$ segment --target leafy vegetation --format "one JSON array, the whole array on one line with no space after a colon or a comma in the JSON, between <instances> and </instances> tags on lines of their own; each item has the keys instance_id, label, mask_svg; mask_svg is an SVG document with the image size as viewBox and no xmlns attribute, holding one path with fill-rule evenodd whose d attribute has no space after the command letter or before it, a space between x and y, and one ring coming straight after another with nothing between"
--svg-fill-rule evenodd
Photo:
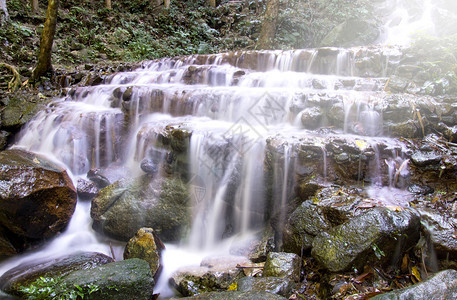
<instances>
[{"instance_id":1,"label":"leafy vegetation","mask_svg":"<svg viewBox=\"0 0 457 300\"><path fill-rule=\"evenodd\" d=\"M99 291L100 287L94 284L90 284L86 286L82 286L76 285L70 287L63 284L57 279L49 277L41 277L30 285L21 287L20 290L28 299L39 300L54 300L87 299L88 294L89 295L95 292Z\"/></svg>"},{"instance_id":2,"label":"leafy vegetation","mask_svg":"<svg viewBox=\"0 0 457 300\"><path fill-rule=\"evenodd\" d=\"M416 36L413 46L408 50L410 57L414 57L414 59L422 69L422 74L424 74L424 86L426 94L436 95L448 93L449 94L453 94L457 93L457 40L455 36L451 36L446 38L438 38L424 35Z\"/></svg>"}]
</instances>

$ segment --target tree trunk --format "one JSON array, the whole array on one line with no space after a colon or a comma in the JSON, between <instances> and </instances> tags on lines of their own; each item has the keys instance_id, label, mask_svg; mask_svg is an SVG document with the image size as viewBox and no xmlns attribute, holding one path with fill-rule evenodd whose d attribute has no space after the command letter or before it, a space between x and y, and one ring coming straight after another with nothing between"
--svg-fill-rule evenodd
<instances>
[{"instance_id":1,"label":"tree trunk","mask_svg":"<svg viewBox=\"0 0 457 300\"><path fill-rule=\"evenodd\" d=\"M32 13L36 14L34 13L37 13L39 7L38 4L38 0L31 0L32 12Z\"/></svg>"},{"instance_id":2,"label":"tree trunk","mask_svg":"<svg viewBox=\"0 0 457 300\"><path fill-rule=\"evenodd\" d=\"M0 15L0 24L2 24L7 20L9 19L9 15L7 10L6 1L7 0L0 0L0 10L1 8Z\"/></svg>"},{"instance_id":3,"label":"tree trunk","mask_svg":"<svg viewBox=\"0 0 457 300\"><path fill-rule=\"evenodd\" d=\"M210 1L210 6L214 8L215 6L216 8L216 0L210 0L209 3Z\"/></svg>"},{"instance_id":4,"label":"tree trunk","mask_svg":"<svg viewBox=\"0 0 457 300\"><path fill-rule=\"evenodd\" d=\"M167 10L170 6L170 0L164 0L164 5Z\"/></svg>"},{"instance_id":5,"label":"tree trunk","mask_svg":"<svg viewBox=\"0 0 457 300\"><path fill-rule=\"evenodd\" d=\"M58 9L59 5L59 0L49 0L48 5L46 16L46 20L44 26L40 39L40 50L38 58L38 63L36 67L33 72L31 81L35 82L42 76L52 71L51 57L53 41L56 29Z\"/></svg>"},{"instance_id":6,"label":"tree trunk","mask_svg":"<svg viewBox=\"0 0 457 300\"><path fill-rule=\"evenodd\" d=\"M257 49L271 49L273 45L273 41L275 36L276 30L277 21L279 12L279 0L268 0L265 13L264 18L262 25L259 39L257 43Z\"/></svg>"},{"instance_id":7,"label":"tree trunk","mask_svg":"<svg viewBox=\"0 0 457 300\"><path fill-rule=\"evenodd\" d=\"M107 9L111 10L112 9L111 0L105 0L106 8Z\"/></svg>"}]
</instances>

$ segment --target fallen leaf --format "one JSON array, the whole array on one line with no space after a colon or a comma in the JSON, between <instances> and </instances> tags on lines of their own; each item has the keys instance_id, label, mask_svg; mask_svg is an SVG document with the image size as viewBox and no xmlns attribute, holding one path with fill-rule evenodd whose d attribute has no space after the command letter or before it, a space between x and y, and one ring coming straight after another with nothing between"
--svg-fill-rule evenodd
<instances>
[{"instance_id":1,"label":"fallen leaf","mask_svg":"<svg viewBox=\"0 0 457 300\"><path fill-rule=\"evenodd\" d=\"M409 260L409 255L407 254L405 254L402 260L401 269L401 270L403 273L407 273L408 272Z\"/></svg>"},{"instance_id":2,"label":"fallen leaf","mask_svg":"<svg viewBox=\"0 0 457 300\"><path fill-rule=\"evenodd\" d=\"M364 150L367 148L367 142L362 140L357 140L355 141L356 145L360 148L359 149L363 151Z\"/></svg>"},{"instance_id":3,"label":"fallen leaf","mask_svg":"<svg viewBox=\"0 0 457 300\"><path fill-rule=\"evenodd\" d=\"M421 276L419 271L415 265L413 268L412 266L411 272L414 277L419 281L421 281Z\"/></svg>"}]
</instances>

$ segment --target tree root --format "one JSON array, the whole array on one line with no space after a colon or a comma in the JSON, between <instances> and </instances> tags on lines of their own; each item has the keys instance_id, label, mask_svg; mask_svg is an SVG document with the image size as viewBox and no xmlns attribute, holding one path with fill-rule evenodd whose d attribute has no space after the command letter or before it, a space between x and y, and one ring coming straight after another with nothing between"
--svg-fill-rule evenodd
<instances>
[{"instance_id":1,"label":"tree root","mask_svg":"<svg viewBox=\"0 0 457 300\"><path fill-rule=\"evenodd\" d=\"M20 75L15 67L11 65L4 63L0 63L0 67L3 67L7 69L12 73L13 77L9 83L8 81L8 90L9 92L13 92L17 90L22 87L22 83L21 80Z\"/></svg>"}]
</instances>

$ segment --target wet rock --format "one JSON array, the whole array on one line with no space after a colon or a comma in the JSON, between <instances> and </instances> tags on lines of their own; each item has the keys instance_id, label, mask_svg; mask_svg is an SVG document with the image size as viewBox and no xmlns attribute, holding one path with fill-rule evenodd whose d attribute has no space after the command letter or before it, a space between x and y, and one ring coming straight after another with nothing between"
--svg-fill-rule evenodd
<instances>
[{"instance_id":1,"label":"wet rock","mask_svg":"<svg viewBox=\"0 0 457 300\"><path fill-rule=\"evenodd\" d=\"M25 94L16 93L9 96L7 105L2 108L1 117L1 124L3 129L14 132L18 130L25 124L34 117L37 112L44 108L45 103L31 99Z\"/></svg>"},{"instance_id":2,"label":"wet rock","mask_svg":"<svg viewBox=\"0 0 457 300\"><path fill-rule=\"evenodd\" d=\"M108 178L103 175L100 169L90 169L87 174L87 178L92 181L97 185L97 187L101 189L110 185L110 182Z\"/></svg>"},{"instance_id":3,"label":"wet rock","mask_svg":"<svg viewBox=\"0 0 457 300\"><path fill-rule=\"evenodd\" d=\"M287 298L266 292L260 291L245 292L235 291L226 291L224 292L210 292L201 294L196 296L180 298L178 299L201 300L231 300L235 299L250 300L260 300L258 299L267 300L283 300Z\"/></svg>"},{"instance_id":4,"label":"wet rock","mask_svg":"<svg viewBox=\"0 0 457 300\"><path fill-rule=\"evenodd\" d=\"M327 187L318 191L313 199L313 202L316 207L314 213L318 212L323 215L326 221L333 226L341 225L360 213L357 210L358 206L362 204L364 200L364 198L357 189L342 187Z\"/></svg>"},{"instance_id":5,"label":"wet rock","mask_svg":"<svg viewBox=\"0 0 457 300\"><path fill-rule=\"evenodd\" d=\"M92 202L91 215L94 221L94 228L98 231L121 240L128 241L140 228L145 227L154 228L160 238L165 241L177 241L181 237L181 233L190 225L190 201L188 188L180 179L157 177L152 179L146 175L138 178L120 180L102 190Z\"/></svg>"},{"instance_id":6,"label":"wet rock","mask_svg":"<svg viewBox=\"0 0 457 300\"><path fill-rule=\"evenodd\" d=\"M4 273L0 278L0 289L11 294L20 295L19 288L22 286L28 286L41 277L63 277L77 270L83 270L96 268L98 266L113 262L112 258L100 253L84 253L74 254L51 260L35 261L32 263L28 263L22 264Z\"/></svg>"},{"instance_id":7,"label":"wet rock","mask_svg":"<svg viewBox=\"0 0 457 300\"><path fill-rule=\"evenodd\" d=\"M271 277L252 277L248 276L240 279L237 283L237 290L242 292L255 291L260 292L264 291L270 293L280 295L287 298L292 294L292 291L295 286L295 282L287 278Z\"/></svg>"},{"instance_id":8,"label":"wet rock","mask_svg":"<svg viewBox=\"0 0 457 300\"><path fill-rule=\"evenodd\" d=\"M263 277L274 277L287 278L295 282L300 282L300 276L301 260L299 256L293 253L277 252L270 252L267 256L267 260L266 260L263 273Z\"/></svg>"},{"instance_id":9,"label":"wet rock","mask_svg":"<svg viewBox=\"0 0 457 300\"><path fill-rule=\"evenodd\" d=\"M327 115L330 121L330 123L338 128L344 123L345 114L343 104L341 103L336 103L331 107L327 113Z\"/></svg>"},{"instance_id":10,"label":"wet rock","mask_svg":"<svg viewBox=\"0 0 457 300\"><path fill-rule=\"evenodd\" d=\"M122 96L122 100L125 102L129 102L131 100L133 93L133 87L128 87L125 91Z\"/></svg>"},{"instance_id":11,"label":"wet rock","mask_svg":"<svg viewBox=\"0 0 457 300\"><path fill-rule=\"evenodd\" d=\"M8 143L8 138L10 135L10 133L2 130L1 132L0 130L0 150L4 150L7 147Z\"/></svg>"},{"instance_id":12,"label":"wet rock","mask_svg":"<svg viewBox=\"0 0 457 300\"><path fill-rule=\"evenodd\" d=\"M413 120L409 120L404 122L392 124L391 123L388 127L388 131L389 129L391 135L395 137L412 138L418 137L420 134L420 125L417 121Z\"/></svg>"},{"instance_id":13,"label":"wet rock","mask_svg":"<svg viewBox=\"0 0 457 300\"><path fill-rule=\"evenodd\" d=\"M80 178L80 179L77 180L77 193L80 200L92 200L98 193L100 189L98 187L94 182L86 180Z\"/></svg>"},{"instance_id":14,"label":"wet rock","mask_svg":"<svg viewBox=\"0 0 457 300\"><path fill-rule=\"evenodd\" d=\"M7 237L5 237L1 232L0 235L0 259L6 258L14 255L17 254L17 250L16 249L11 243Z\"/></svg>"},{"instance_id":15,"label":"wet rock","mask_svg":"<svg viewBox=\"0 0 457 300\"><path fill-rule=\"evenodd\" d=\"M390 79L387 86L386 87L387 90L393 92L404 92L408 86L410 82L410 81L406 79L399 76L393 75Z\"/></svg>"},{"instance_id":16,"label":"wet rock","mask_svg":"<svg viewBox=\"0 0 457 300\"><path fill-rule=\"evenodd\" d=\"M102 84L104 81L105 77L101 75L97 72L89 72L81 81L80 86L94 86Z\"/></svg>"},{"instance_id":17,"label":"wet rock","mask_svg":"<svg viewBox=\"0 0 457 300\"><path fill-rule=\"evenodd\" d=\"M379 30L376 25L371 22L363 20L354 19L350 19L337 26L331 31L327 34L321 42L321 46L326 47L331 46L346 47L350 47L354 46L371 44L378 38L379 34Z\"/></svg>"},{"instance_id":18,"label":"wet rock","mask_svg":"<svg viewBox=\"0 0 457 300\"><path fill-rule=\"evenodd\" d=\"M316 191L323 188L323 186L318 182L312 179L300 182L296 188L297 192L297 196L299 197L302 202L308 200L311 196L315 195ZM296 173L302 176L307 175L309 175L313 176L313 173L308 172L313 170L304 166L297 166L296 169Z\"/></svg>"},{"instance_id":19,"label":"wet rock","mask_svg":"<svg viewBox=\"0 0 457 300\"><path fill-rule=\"evenodd\" d=\"M301 255L304 251L309 250L312 246L312 241L314 237L322 231L330 229L331 225L322 215L319 208L310 201L305 201L292 213L288 219L283 231L283 247L285 251L294 253Z\"/></svg>"},{"instance_id":20,"label":"wet rock","mask_svg":"<svg viewBox=\"0 0 457 300\"><path fill-rule=\"evenodd\" d=\"M438 273L426 280L406 288L398 290L371 298L374 300L408 300L431 299L457 299L457 271L453 270L445 270Z\"/></svg>"},{"instance_id":21,"label":"wet rock","mask_svg":"<svg viewBox=\"0 0 457 300\"><path fill-rule=\"evenodd\" d=\"M146 173L150 175L152 175L156 174L159 170L158 165L151 159L146 158L141 161L140 168Z\"/></svg>"},{"instance_id":22,"label":"wet rock","mask_svg":"<svg viewBox=\"0 0 457 300\"><path fill-rule=\"evenodd\" d=\"M410 193L417 195L425 195L430 194L434 192L434 189L431 187L426 185L412 184L408 186L407 189Z\"/></svg>"},{"instance_id":23,"label":"wet rock","mask_svg":"<svg viewBox=\"0 0 457 300\"><path fill-rule=\"evenodd\" d=\"M455 228L457 227L457 219L455 218L444 215L433 210L432 209L418 209L421 217L421 222L423 229L427 234L433 246L434 251L442 258L457 257L457 236Z\"/></svg>"},{"instance_id":24,"label":"wet rock","mask_svg":"<svg viewBox=\"0 0 457 300\"><path fill-rule=\"evenodd\" d=\"M15 297L4 292L0 290L0 299L3 300L10 300L19 299Z\"/></svg>"},{"instance_id":25,"label":"wet rock","mask_svg":"<svg viewBox=\"0 0 457 300\"><path fill-rule=\"evenodd\" d=\"M302 111L301 118L302 125L307 129L316 129L320 124L322 117L322 112L320 108L316 107L311 107L313 108L308 108Z\"/></svg>"},{"instance_id":26,"label":"wet rock","mask_svg":"<svg viewBox=\"0 0 457 300\"><path fill-rule=\"evenodd\" d=\"M172 275L170 282L183 296L192 296L208 292L226 290L234 283L244 276L243 271L236 265L248 264L251 262L247 259L242 257L213 257L206 259L202 262L200 267L190 267L182 268Z\"/></svg>"},{"instance_id":27,"label":"wet rock","mask_svg":"<svg viewBox=\"0 0 457 300\"><path fill-rule=\"evenodd\" d=\"M131 298L149 300L153 292L154 280L148 263L140 259L135 258L106 264L93 269L83 270L73 272L62 279L62 285L72 286L77 285L83 287L93 284L99 286L98 290L87 296L88 299L100 300L104 299L108 300L115 299L127 299Z\"/></svg>"},{"instance_id":28,"label":"wet rock","mask_svg":"<svg viewBox=\"0 0 457 300\"><path fill-rule=\"evenodd\" d=\"M427 152L417 151L411 156L411 160L413 164L419 167L431 170L435 170L439 169L440 164L442 160L442 156L433 152Z\"/></svg>"},{"instance_id":29,"label":"wet rock","mask_svg":"<svg viewBox=\"0 0 457 300\"><path fill-rule=\"evenodd\" d=\"M159 239L157 244L155 240L159 238L155 236L153 229L149 228L141 228L135 235L133 238L129 240L125 248L123 256L124 256L124 259L135 258L143 259L148 262L151 269L152 274L154 277L161 267L161 258L160 253L164 246Z\"/></svg>"},{"instance_id":30,"label":"wet rock","mask_svg":"<svg viewBox=\"0 0 457 300\"><path fill-rule=\"evenodd\" d=\"M385 208L375 208L357 216L345 223L320 234L313 241L312 256L321 264L332 272L337 272L351 269L353 267L361 269L363 265L377 262L384 263L388 262L392 263L400 257L394 257L416 243L419 237L419 217L415 214L407 210L397 211L392 211Z\"/></svg>"},{"instance_id":31,"label":"wet rock","mask_svg":"<svg viewBox=\"0 0 457 300\"><path fill-rule=\"evenodd\" d=\"M268 253L274 250L275 246L274 241L274 233L272 228L268 227L256 236L248 241L242 240L239 245L236 243L230 247L230 255L242 256L246 257L250 260L255 263L260 262L264 262Z\"/></svg>"},{"instance_id":32,"label":"wet rock","mask_svg":"<svg viewBox=\"0 0 457 300\"><path fill-rule=\"evenodd\" d=\"M38 241L52 237L65 228L73 214L76 204L76 192L71 180L65 170L44 158L38 155L18 149L13 149L0 152L0 223L3 229L4 237L8 237L8 242L16 247L17 251L22 251L24 247Z\"/></svg>"}]
</instances>

